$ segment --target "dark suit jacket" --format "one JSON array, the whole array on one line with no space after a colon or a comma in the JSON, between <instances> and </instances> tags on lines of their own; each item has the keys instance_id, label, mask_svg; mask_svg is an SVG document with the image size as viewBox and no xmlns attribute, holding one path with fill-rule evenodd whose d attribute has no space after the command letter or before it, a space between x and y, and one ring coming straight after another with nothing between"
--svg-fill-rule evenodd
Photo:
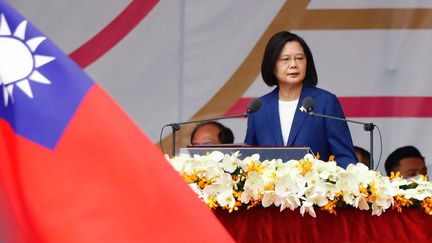
<instances>
[{"instance_id":1,"label":"dark suit jacket","mask_svg":"<svg viewBox=\"0 0 432 243\"><path fill-rule=\"evenodd\" d=\"M249 145L266 146L309 146L315 154L319 153L320 157L323 161L327 161L330 155L334 155L338 165L345 168L349 164L357 161L353 147L353 143L347 123L343 121L333 120L314 116L310 116L305 112L301 112L300 108L305 97L312 97L314 100L314 112L337 117L345 118L343 111L339 102L335 95L329 92L304 83L295 113L287 144L283 143L278 106L278 88L260 98L262 102L262 108L256 112L249 115L247 131L245 143Z\"/></svg>"}]
</instances>

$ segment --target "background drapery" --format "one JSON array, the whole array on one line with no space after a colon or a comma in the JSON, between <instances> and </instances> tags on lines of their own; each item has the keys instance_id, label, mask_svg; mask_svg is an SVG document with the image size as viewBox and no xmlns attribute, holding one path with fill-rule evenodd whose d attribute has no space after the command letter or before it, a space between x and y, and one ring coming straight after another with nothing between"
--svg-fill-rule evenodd
<instances>
[{"instance_id":1,"label":"background drapery","mask_svg":"<svg viewBox=\"0 0 432 243\"><path fill-rule=\"evenodd\" d=\"M432 154L429 143L432 129L430 106L432 102L430 92L432 75L430 65L432 26L432 4L427 1L364 0L332 1L328 0L262 1L255 0L229 1L168 0L157 2L144 19L141 11L149 11L143 6L146 1L65 1L44 0L36 1L24 1L10 0L10 4L25 15L72 57L121 104L153 141L157 144L162 125L173 122L222 116L241 103L243 99L259 96L271 90L263 84L259 72L262 51L269 37L275 32L282 30L293 30L307 41L313 52L319 77L318 86L335 93L343 102L346 114L349 118L375 123L381 127L383 137L383 161L395 148L410 144L416 146L425 156L429 167ZM234 119L222 122L234 130L236 142L243 142L247 120ZM356 145L369 149L369 134L357 125L349 125ZM189 143L190 126L182 129L178 136L179 147ZM105 52L84 52L85 43L96 49L104 46ZM378 160L380 147L377 131L375 134L375 160ZM167 137L164 144L165 151L169 153L171 140ZM379 166L383 172L384 161ZM170 136L167 129L163 136ZM98 38L93 38L103 32Z\"/></svg>"},{"instance_id":2,"label":"background drapery","mask_svg":"<svg viewBox=\"0 0 432 243\"><path fill-rule=\"evenodd\" d=\"M239 211L231 213L221 210L215 212L219 219L237 242L428 242L432 236L430 229L432 218L420 209L413 208L405 209L401 214L394 210L389 210L380 216L372 216L370 211L362 211L358 209L337 209L337 215L328 214L328 212L316 209L317 217L314 218L306 214L302 217L298 210L291 211L287 209L280 213L278 208L251 208L253 209Z\"/></svg>"}]
</instances>

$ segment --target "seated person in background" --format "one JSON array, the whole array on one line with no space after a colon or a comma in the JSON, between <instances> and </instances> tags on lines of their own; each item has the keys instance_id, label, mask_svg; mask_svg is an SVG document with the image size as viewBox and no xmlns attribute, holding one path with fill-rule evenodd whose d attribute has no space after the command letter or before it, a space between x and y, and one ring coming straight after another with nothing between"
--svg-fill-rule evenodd
<instances>
[{"instance_id":1,"label":"seated person in background","mask_svg":"<svg viewBox=\"0 0 432 243\"><path fill-rule=\"evenodd\" d=\"M388 177L392 171L395 173L399 171L401 176L406 179L414 177L420 175L427 175L427 170L424 157L421 154L414 146L404 146L406 147L401 147L392 152L388 157L385 162L385 169Z\"/></svg>"},{"instance_id":2,"label":"seated person in background","mask_svg":"<svg viewBox=\"0 0 432 243\"><path fill-rule=\"evenodd\" d=\"M213 121L207 122L198 124L194 129L191 135L191 145L199 145L220 144L232 144L234 141L234 136L231 130L220 123Z\"/></svg>"},{"instance_id":3,"label":"seated person in background","mask_svg":"<svg viewBox=\"0 0 432 243\"><path fill-rule=\"evenodd\" d=\"M354 149L358 162L360 162L366 165L369 169L373 169L374 168L370 168L370 153L366 150L360 147L356 146L354 146Z\"/></svg>"}]
</instances>

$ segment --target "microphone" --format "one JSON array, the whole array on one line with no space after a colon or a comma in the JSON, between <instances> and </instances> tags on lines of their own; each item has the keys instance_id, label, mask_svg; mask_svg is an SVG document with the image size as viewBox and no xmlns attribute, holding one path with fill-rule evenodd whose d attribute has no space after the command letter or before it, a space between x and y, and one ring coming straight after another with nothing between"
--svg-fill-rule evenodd
<instances>
[{"instance_id":1,"label":"microphone","mask_svg":"<svg viewBox=\"0 0 432 243\"><path fill-rule=\"evenodd\" d=\"M325 118L330 119L359 124L363 125L364 131L369 131L370 133L370 155L371 169L374 169L373 156L373 132L374 128L376 125L372 123L368 123L356 121L338 117L327 115L316 113L314 111L314 99L311 97L306 97L303 100L301 108L300 106L300 111L305 112L306 112L311 116L316 116Z\"/></svg>"},{"instance_id":2,"label":"microphone","mask_svg":"<svg viewBox=\"0 0 432 243\"><path fill-rule=\"evenodd\" d=\"M251 101L251 102L247 108L247 112L248 114L251 113L258 111L261 107L261 100L259 99L255 99Z\"/></svg>"},{"instance_id":3,"label":"microphone","mask_svg":"<svg viewBox=\"0 0 432 243\"><path fill-rule=\"evenodd\" d=\"M220 120L241 117L248 117L249 114L258 111L261 107L261 101L258 97L257 99L252 100L248 106L245 112L238 114L229 116L225 116L207 119L190 121L171 123L164 126L163 127L161 131L161 135L164 128L168 126L172 126L172 156L175 156L175 145L176 141L175 134L176 136L176 131L180 130L181 125L207 122ZM162 149L162 145L161 143L161 147ZM159 140L162 141L162 139Z\"/></svg>"},{"instance_id":4,"label":"microphone","mask_svg":"<svg viewBox=\"0 0 432 243\"><path fill-rule=\"evenodd\" d=\"M313 98L309 97L308 97L304 98L304 99L302 103L302 108L304 108L304 110L310 113L311 112L313 112L314 105L314 101Z\"/></svg>"}]
</instances>

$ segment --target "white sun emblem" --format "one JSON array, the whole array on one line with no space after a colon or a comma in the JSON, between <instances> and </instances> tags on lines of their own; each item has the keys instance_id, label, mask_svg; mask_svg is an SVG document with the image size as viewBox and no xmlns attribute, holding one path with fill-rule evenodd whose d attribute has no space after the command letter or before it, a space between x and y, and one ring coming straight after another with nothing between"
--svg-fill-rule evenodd
<instances>
[{"instance_id":1,"label":"white sun emblem","mask_svg":"<svg viewBox=\"0 0 432 243\"><path fill-rule=\"evenodd\" d=\"M27 25L27 21L23 21L18 25L13 33L11 31L4 15L5 14L0 14L0 20L0 86L2 86L5 106L8 106L9 97L13 103L13 91L15 85L26 94L29 98L33 98L33 93L30 85L30 81L36 82L48 85L52 83L36 69L50 62L56 58L53 57L33 54L38 47L46 38L41 36L26 40L25 35Z\"/></svg>"}]
</instances>

